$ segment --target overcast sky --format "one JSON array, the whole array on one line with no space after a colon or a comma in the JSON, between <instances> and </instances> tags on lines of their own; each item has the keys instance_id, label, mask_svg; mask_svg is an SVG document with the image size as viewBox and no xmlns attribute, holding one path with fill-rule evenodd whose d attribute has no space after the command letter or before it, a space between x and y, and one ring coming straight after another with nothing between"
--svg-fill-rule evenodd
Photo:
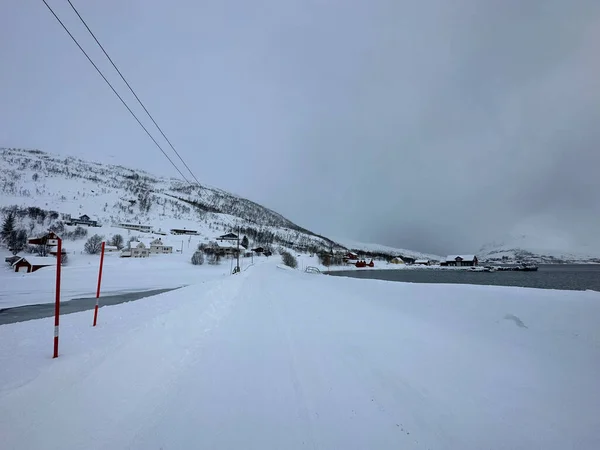
<instances>
[{"instance_id":1,"label":"overcast sky","mask_svg":"<svg viewBox=\"0 0 600 450\"><path fill-rule=\"evenodd\" d=\"M575 245L600 243L600 2L596 0L362 0L220 0L216 1L72 0L200 181L226 189L271 207L301 225L324 234L445 254L477 251L483 243L516 232L562 238ZM0 146L31 148L145 169L169 177L177 173L131 117L40 1L0 0ZM110 69L65 0L48 0L101 67ZM113 72L107 72L128 101L130 97Z\"/></svg>"}]
</instances>

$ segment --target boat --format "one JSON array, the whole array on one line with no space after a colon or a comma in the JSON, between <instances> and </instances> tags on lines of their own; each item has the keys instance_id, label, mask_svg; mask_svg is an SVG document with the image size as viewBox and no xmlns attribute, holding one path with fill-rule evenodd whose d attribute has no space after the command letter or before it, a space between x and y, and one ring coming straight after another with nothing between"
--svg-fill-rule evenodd
<instances>
[{"instance_id":1,"label":"boat","mask_svg":"<svg viewBox=\"0 0 600 450\"><path fill-rule=\"evenodd\" d=\"M534 265L521 264L523 265L519 266L518 267L516 270L523 271L536 271L538 270L538 266Z\"/></svg>"}]
</instances>

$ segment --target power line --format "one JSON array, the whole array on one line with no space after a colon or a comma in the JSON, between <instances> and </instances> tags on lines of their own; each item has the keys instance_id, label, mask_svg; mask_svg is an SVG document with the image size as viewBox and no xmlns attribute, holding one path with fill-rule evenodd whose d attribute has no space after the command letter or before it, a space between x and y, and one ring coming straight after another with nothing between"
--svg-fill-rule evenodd
<instances>
[{"instance_id":1,"label":"power line","mask_svg":"<svg viewBox=\"0 0 600 450\"><path fill-rule=\"evenodd\" d=\"M150 133L131 109L119 94L101 71L82 47L54 11L46 1L47 0L42 0L45 5L82 52L118 98L154 143L182 177L186 182L191 184L190 182L167 154L156 140Z\"/></svg>"},{"instance_id":2,"label":"power line","mask_svg":"<svg viewBox=\"0 0 600 450\"><path fill-rule=\"evenodd\" d=\"M131 92L147 114L166 141L183 164L197 183L200 185L200 183L190 168L183 159L148 110L124 76L97 38L71 1L72 0L67 0L69 4L100 48Z\"/></svg>"}]
</instances>

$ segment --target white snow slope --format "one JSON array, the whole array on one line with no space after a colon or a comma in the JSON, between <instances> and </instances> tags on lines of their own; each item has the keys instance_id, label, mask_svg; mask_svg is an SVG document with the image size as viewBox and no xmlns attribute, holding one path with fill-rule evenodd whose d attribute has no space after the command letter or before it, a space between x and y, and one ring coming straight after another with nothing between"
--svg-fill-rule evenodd
<instances>
[{"instance_id":1,"label":"white snow slope","mask_svg":"<svg viewBox=\"0 0 600 450\"><path fill-rule=\"evenodd\" d=\"M132 303L101 308L98 328L91 328L92 311L62 316L60 358L52 360L52 318L0 326L0 432L2 449L170 449L193 448L220 449L527 449L600 449L600 328L600 294L593 292L570 292L500 287L410 284L310 275L265 264L256 265L241 274L202 283Z\"/></svg>"},{"instance_id":2,"label":"white snow slope","mask_svg":"<svg viewBox=\"0 0 600 450\"><path fill-rule=\"evenodd\" d=\"M203 237L213 238L238 227L248 227L274 234L275 242L250 242L258 247L271 243L289 247L291 243L298 248L330 248L331 241L297 225L274 211L248 200L214 187L189 184L177 179L160 177L140 170L111 165L106 165L34 150L0 148L0 207L35 207L70 215L75 218L85 214L100 221L104 227L124 222L154 226L155 230L167 231L172 228L184 228L196 230ZM394 256L398 253L419 257L422 253L385 247L383 251ZM47 230L48 222L30 223L38 232ZM373 248L373 244L354 243L361 249ZM89 229L90 233L103 233L98 229ZM27 224L18 224L27 228Z\"/></svg>"},{"instance_id":3,"label":"white snow slope","mask_svg":"<svg viewBox=\"0 0 600 450\"><path fill-rule=\"evenodd\" d=\"M335 242L349 249L368 252L379 252L388 254L392 256L410 256L419 259L424 259L441 261L443 258L438 255L429 254L400 248L393 247L375 243L364 243L344 238L336 238L332 238Z\"/></svg>"}]
</instances>

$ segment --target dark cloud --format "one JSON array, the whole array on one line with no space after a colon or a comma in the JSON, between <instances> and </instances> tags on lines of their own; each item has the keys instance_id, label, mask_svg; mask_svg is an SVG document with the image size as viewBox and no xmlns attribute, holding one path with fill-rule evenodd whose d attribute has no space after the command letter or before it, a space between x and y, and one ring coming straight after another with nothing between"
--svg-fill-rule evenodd
<instances>
[{"instance_id":1,"label":"dark cloud","mask_svg":"<svg viewBox=\"0 0 600 450\"><path fill-rule=\"evenodd\" d=\"M600 62L596 56L600 33L600 4L596 1L523 1L432 0L421 2L375 1L242 1L212 2L82 2L79 8L201 180L250 197L319 232L442 253L477 250L482 243L525 225L535 233L566 236L574 242L598 241L594 233L600 218L599 189ZM0 73L0 140L4 145L33 147L140 167L169 175L173 172L41 5L13 2L0 33L0 55L6 69ZM69 11L59 2L52 2L66 18ZM69 21L86 38L75 19ZM230 170L221 171L225 160Z\"/></svg>"}]
</instances>

